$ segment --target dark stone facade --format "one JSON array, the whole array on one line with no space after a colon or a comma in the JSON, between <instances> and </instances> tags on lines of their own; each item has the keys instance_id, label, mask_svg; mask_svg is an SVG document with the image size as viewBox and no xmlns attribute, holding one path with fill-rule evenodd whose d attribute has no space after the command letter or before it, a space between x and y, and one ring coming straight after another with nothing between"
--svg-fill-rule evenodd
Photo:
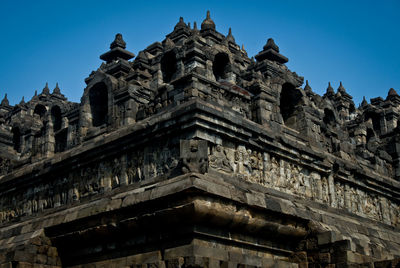
<instances>
[{"instance_id":1,"label":"dark stone facade","mask_svg":"<svg viewBox=\"0 0 400 268\"><path fill-rule=\"evenodd\" d=\"M11 106L5 96L0 107L0 267L279 267L396 267L400 253L400 96L391 88L387 97L366 100L357 108L341 83L336 93L330 84L322 97L314 93L308 83L302 88L303 78L284 66L288 59L282 55L273 39L269 39L260 53L249 59L245 50L237 45L231 31L225 36L217 31L209 12L200 29L192 28L181 19L162 43L157 42L135 55L127 50L122 35L117 34L108 51L99 57L105 62L85 79L86 85L80 103L68 102L57 85L51 93L47 86L30 100Z\"/></svg>"}]
</instances>

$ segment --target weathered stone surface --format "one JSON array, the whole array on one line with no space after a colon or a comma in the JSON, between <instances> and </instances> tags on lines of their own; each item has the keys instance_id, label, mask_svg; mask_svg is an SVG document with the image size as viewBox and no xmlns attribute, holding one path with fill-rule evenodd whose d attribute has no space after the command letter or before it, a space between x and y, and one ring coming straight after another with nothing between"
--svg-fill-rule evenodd
<instances>
[{"instance_id":1,"label":"weathered stone surface","mask_svg":"<svg viewBox=\"0 0 400 268\"><path fill-rule=\"evenodd\" d=\"M320 96L312 91L309 83L302 89L303 78L284 66L288 59L282 55L273 39L269 39L261 52L250 60L245 50L237 45L231 31L226 36L218 32L209 12L199 30L186 24L182 18L163 42L156 42L138 53L137 57L127 50L122 35L117 34L108 51L100 56L105 62L85 79L86 85L80 103L68 102L57 85L51 93L48 85L31 99L12 106L5 96L0 105L0 267L374 267L398 266L400 254L400 134L399 130L400 98L394 89L390 89L387 98L374 98L370 104L365 100L358 109L341 83L336 92L329 83L326 94Z\"/></svg>"}]
</instances>

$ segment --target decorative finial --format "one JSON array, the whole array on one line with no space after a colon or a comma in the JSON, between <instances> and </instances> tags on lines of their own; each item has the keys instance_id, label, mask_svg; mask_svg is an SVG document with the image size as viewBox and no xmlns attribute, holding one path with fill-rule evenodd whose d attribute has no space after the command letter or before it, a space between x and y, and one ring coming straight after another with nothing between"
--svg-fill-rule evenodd
<instances>
[{"instance_id":1,"label":"decorative finial","mask_svg":"<svg viewBox=\"0 0 400 268\"><path fill-rule=\"evenodd\" d=\"M210 11L207 11L206 19L202 22L201 26L201 30L206 30L208 29L215 30L216 26L215 28L215 23L213 21L210 16Z\"/></svg>"},{"instance_id":2,"label":"decorative finial","mask_svg":"<svg viewBox=\"0 0 400 268\"><path fill-rule=\"evenodd\" d=\"M231 28L229 28L228 35L227 34L226 40L230 42L235 43L235 40L232 34L232 32Z\"/></svg>"},{"instance_id":3,"label":"decorative finial","mask_svg":"<svg viewBox=\"0 0 400 268\"><path fill-rule=\"evenodd\" d=\"M49 94L50 92L49 88L48 87L48 82L46 82L46 84L42 91L42 94Z\"/></svg>"},{"instance_id":4,"label":"decorative finial","mask_svg":"<svg viewBox=\"0 0 400 268\"><path fill-rule=\"evenodd\" d=\"M22 105L24 105L25 104L24 97L25 96L23 96L19 104Z\"/></svg>"},{"instance_id":5,"label":"decorative finial","mask_svg":"<svg viewBox=\"0 0 400 268\"><path fill-rule=\"evenodd\" d=\"M110 49L113 49L119 47L125 49L126 47L126 42L124 41L121 33L117 33L114 40L110 45Z\"/></svg>"},{"instance_id":6,"label":"decorative finial","mask_svg":"<svg viewBox=\"0 0 400 268\"><path fill-rule=\"evenodd\" d=\"M53 94L61 94L61 92L59 86L57 81L56 86L53 90Z\"/></svg>"},{"instance_id":7,"label":"decorative finial","mask_svg":"<svg viewBox=\"0 0 400 268\"><path fill-rule=\"evenodd\" d=\"M174 30L176 30L180 28L184 28L188 27L185 23L183 17L181 17L180 16L179 21L174 28Z\"/></svg>"},{"instance_id":8,"label":"decorative finial","mask_svg":"<svg viewBox=\"0 0 400 268\"><path fill-rule=\"evenodd\" d=\"M363 101L362 99L361 107L363 107L367 105L368 105L368 103L364 95L363 97Z\"/></svg>"},{"instance_id":9,"label":"decorative finial","mask_svg":"<svg viewBox=\"0 0 400 268\"><path fill-rule=\"evenodd\" d=\"M343 86L341 80L340 82L340 86L339 84L338 92L342 93L345 92L346 92L344 87Z\"/></svg>"},{"instance_id":10,"label":"decorative finial","mask_svg":"<svg viewBox=\"0 0 400 268\"><path fill-rule=\"evenodd\" d=\"M388 96L398 96L398 94L395 89L391 88L390 89L388 92Z\"/></svg>"},{"instance_id":11,"label":"decorative finial","mask_svg":"<svg viewBox=\"0 0 400 268\"><path fill-rule=\"evenodd\" d=\"M7 97L7 93L6 93L2 101L1 102L1 106L9 106L9 102Z\"/></svg>"},{"instance_id":12,"label":"decorative finial","mask_svg":"<svg viewBox=\"0 0 400 268\"><path fill-rule=\"evenodd\" d=\"M35 90L34 95L31 100L38 100L37 90Z\"/></svg>"},{"instance_id":13,"label":"decorative finial","mask_svg":"<svg viewBox=\"0 0 400 268\"><path fill-rule=\"evenodd\" d=\"M262 48L265 50L271 49L277 52L279 52L279 48L275 43L273 39L274 38L269 38L267 41L266 45Z\"/></svg>"},{"instance_id":14,"label":"decorative finial","mask_svg":"<svg viewBox=\"0 0 400 268\"><path fill-rule=\"evenodd\" d=\"M332 87L330 82L328 82L328 87L326 91L327 94L334 94L334 89Z\"/></svg>"},{"instance_id":15,"label":"decorative finial","mask_svg":"<svg viewBox=\"0 0 400 268\"><path fill-rule=\"evenodd\" d=\"M310 86L309 85L308 80L306 80L306 84L304 88L304 91L311 92L312 90Z\"/></svg>"},{"instance_id":16,"label":"decorative finial","mask_svg":"<svg viewBox=\"0 0 400 268\"><path fill-rule=\"evenodd\" d=\"M246 55L247 55L247 51L245 49L244 44L242 44L241 51Z\"/></svg>"},{"instance_id":17,"label":"decorative finial","mask_svg":"<svg viewBox=\"0 0 400 268\"><path fill-rule=\"evenodd\" d=\"M198 22L194 21L193 26L193 30L198 30L197 27L197 23Z\"/></svg>"}]
</instances>

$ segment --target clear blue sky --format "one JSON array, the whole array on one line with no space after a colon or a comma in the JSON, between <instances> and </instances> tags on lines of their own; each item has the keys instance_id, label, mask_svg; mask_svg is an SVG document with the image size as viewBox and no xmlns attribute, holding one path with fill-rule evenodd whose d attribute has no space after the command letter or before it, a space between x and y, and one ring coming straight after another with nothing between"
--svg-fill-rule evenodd
<instances>
[{"instance_id":1,"label":"clear blue sky","mask_svg":"<svg viewBox=\"0 0 400 268\"><path fill-rule=\"evenodd\" d=\"M7 92L11 104L17 104L23 96L29 101L37 89L39 94L47 81L52 91L58 81L62 92L71 100L78 102L85 86L84 80L92 70L96 70L101 64L100 55L108 50L110 43L118 32L122 33L128 49L136 54L155 41L162 41L166 35L172 31L180 16L184 17L185 22L197 21L200 26L208 8L219 32L226 34L230 26L238 45L244 44L249 56L253 56L260 51L268 38L273 37L280 48L281 53L290 59L287 67L308 79L313 90L322 95L330 82L336 90L341 80L346 89L353 97L357 106L364 96L368 99L379 96L386 97L389 88L394 87L400 94L400 1L280 1L144 1L140 2L132 1L21 1L1 0L0 5L0 45L1 49L0 66L0 100Z\"/></svg>"}]
</instances>

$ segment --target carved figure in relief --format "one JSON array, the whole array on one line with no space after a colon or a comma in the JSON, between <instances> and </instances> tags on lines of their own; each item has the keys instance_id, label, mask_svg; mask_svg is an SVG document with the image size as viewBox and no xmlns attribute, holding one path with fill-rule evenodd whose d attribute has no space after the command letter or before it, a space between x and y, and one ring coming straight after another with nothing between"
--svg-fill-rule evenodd
<instances>
[{"instance_id":1,"label":"carved figure in relief","mask_svg":"<svg viewBox=\"0 0 400 268\"><path fill-rule=\"evenodd\" d=\"M263 162L261 154L255 151L253 151L250 157L250 164L251 170L252 172L250 177L250 181L257 183L261 183L262 179Z\"/></svg>"},{"instance_id":2,"label":"carved figure in relief","mask_svg":"<svg viewBox=\"0 0 400 268\"><path fill-rule=\"evenodd\" d=\"M217 145L217 146L213 148L212 153L209 159L210 163L210 167L212 167L218 170L221 170L229 173L233 172L233 168L228 158L226 149L223 149L222 145Z\"/></svg>"},{"instance_id":3,"label":"carved figure in relief","mask_svg":"<svg viewBox=\"0 0 400 268\"><path fill-rule=\"evenodd\" d=\"M113 160L112 175L112 188L116 188L116 187L120 186L120 179L122 170L121 165L121 164L118 158L116 158Z\"/></svg>"},{"instance_id":4,"label":"carved figure in relief","mask_svg":"<svg viewBox=\"0 0 400 268\"><path fill-rule=\"evenodd\" d=\"M327 178L323 177L321 181L322 187L322 201L327 204L329 204L329 191Z\"/></svg>"},{"instance_id":5,"label":"carved figure in relief","mask_svg":"<svg viewBox=\"0 0 400 268\"><path fill-rule=\"evenodd\" d=\"M180 154L182 162L182 172L184 173L195 172L203 174L207 172L208 168L208 147L206 141L198 140L180 140Z\"/></svg>"},{"instance_id":6,"label":"carved figure in relief","mask_svg":"<svg viewBox=\"0 0 400 268\"><path fill-rule=\"evenodd\" d=\"M269 171L271 181L271 185L275 187L278 179L279 173L279 163L275 157L273 155L271 158L271 163Z\"/></svg>"},{"instance_id":7,"label":"carved figure in relief","mask_svg":"<svg viewBox=\"0 0 400 268\"><path fill-rule=\"evenodd\" d=\"M345 200L344 193L344 186L342 184L338 183L336 183L335 188L336 188L336 192L337 202L339 208L344 208L345 206L344 198Z\"/></svg>"}]
</instances>

